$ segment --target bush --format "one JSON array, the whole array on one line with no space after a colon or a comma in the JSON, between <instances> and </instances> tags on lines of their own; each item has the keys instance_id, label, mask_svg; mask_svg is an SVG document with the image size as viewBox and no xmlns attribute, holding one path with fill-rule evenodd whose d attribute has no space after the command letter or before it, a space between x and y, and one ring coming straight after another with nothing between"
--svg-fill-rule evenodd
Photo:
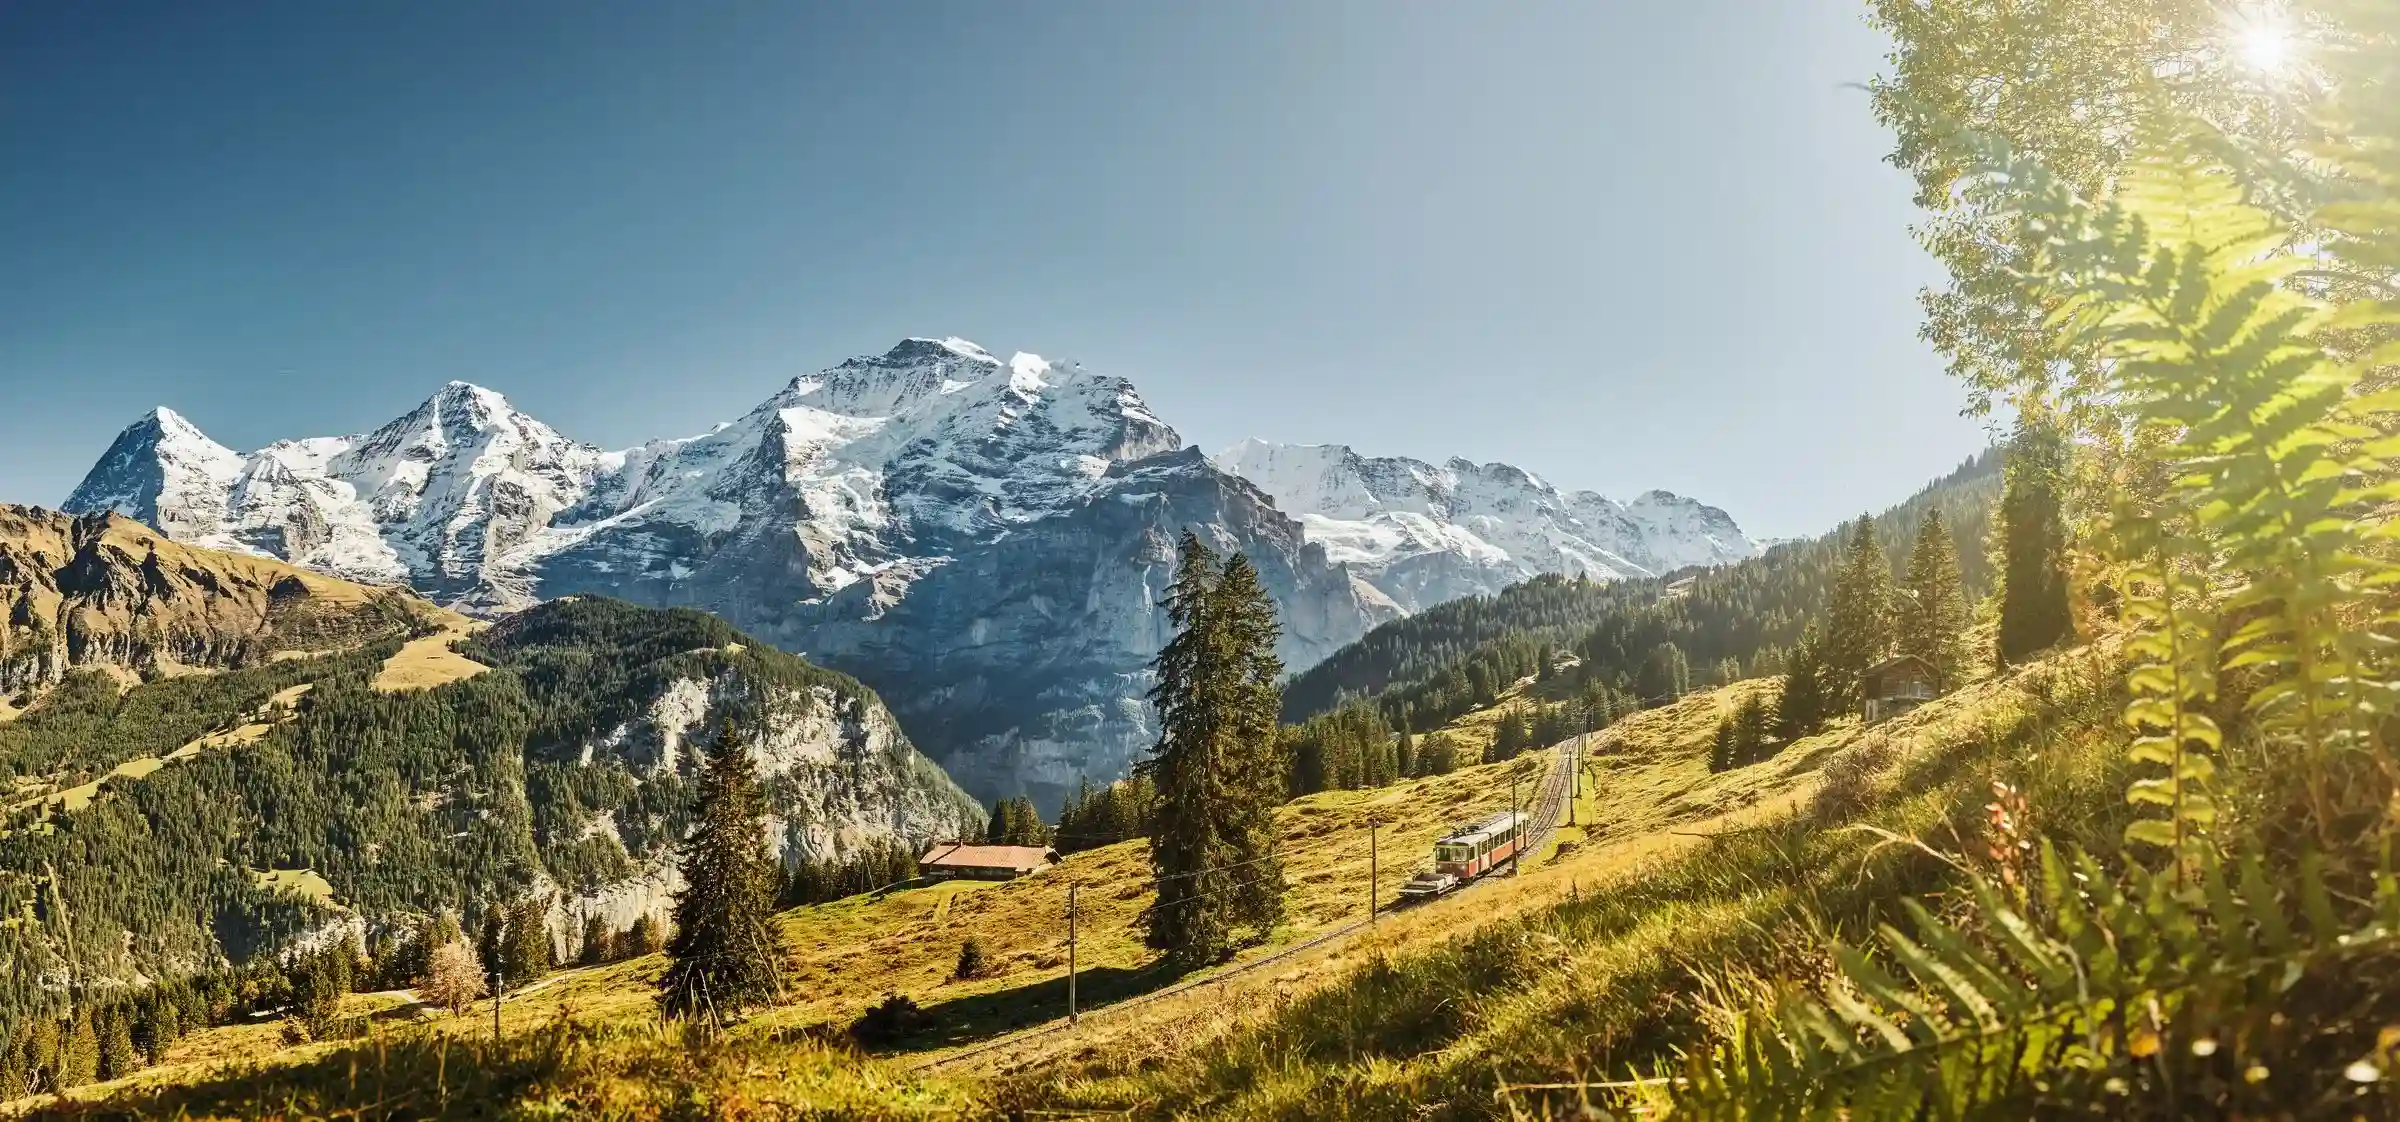
<instances>
[{"instance_id":1,"label":"bush","mask_svg":"<svg viewBox=\"0 0 2400 1122\"><path fill-rule=\"evenodd\" d=\"M850 1034L861 1044L870 1046L887 1045L929 1029L935 1020L911 999L900 993L888 993L880 1003L864 1012L851 1027Z\"/></svg>"},{"instance_id":2,"label":"bush","mask_svg":"<svg viewBox=\"0 0 2400 1122\"><path fill-rule=\"evenodd\" d=\"M953 976L955 980L966 980L982 976L990 968L984 948L978 938L970 937L961 945Z\"/></svg>"}]
</instances>

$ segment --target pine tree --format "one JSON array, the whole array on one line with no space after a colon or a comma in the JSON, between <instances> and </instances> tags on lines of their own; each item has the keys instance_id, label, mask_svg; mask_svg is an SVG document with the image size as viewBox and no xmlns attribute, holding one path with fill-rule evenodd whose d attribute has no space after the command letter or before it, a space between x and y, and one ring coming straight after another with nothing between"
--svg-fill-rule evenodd
<instances>
[{"instance_id":1,"label":"pine tree","mask_svg":"<svg viewBox=\"0 0 2400 1122\"><path fill-rule=\"evenodd\" d=\"M1177 632L1157 656L1152 697L1160 715L1161 736L1144 768L1157 784L1151 855L1159 892L1145 919L1148 941L1179 966L1194 967L1214 961L1230 948L1233 926L1246 923L1264 932L1280 920L1284 887L1275 810L1289 786L1278 733L1280 663L1272 653L1279 631L1272 602L1247 558L1237 553L1222 562L1188 530L1179 542L1177 571L1164 606Z\"/></svg>"},{"instance_id":2,"label":"pine tree","mask_svg":"<svg viewBox=\"0 0 2400 1122\"><path fill-rule=\"evenodd\" d=\"M658 982L660 1006L668 1017L693 1021L720 1030L746 1010L771 1002L780 995L780 968L787 954L780 927L773 922L774 867L765 847L763 792L745 740L729 720L711 746L700 780L697 821L683 843L679 866L685 885L675 896L673 935L667 946L669 966Z\"/></svg>"},{"instance_id":3,"label":"pine tree","mask_svg":"<svg viewBox=\"0 0 2400 1122\"><path fill-rule=\"evenodd\" d=\"M588 915L583 926L578 948L578 962L585 966L595 966L611 961L614 956L614 933L604 917L597 914Z\"/></svg>"},{"instance_id":4,"label":"pine tree","mask_svg":"<svg viewBox=\"0 0 2400 1122\"><path fill-rule=\"evenodd\" d=\"M636 917L635 921L629 927L624 944L626 957L639 957L659 952L664 949L666 942L659 920L652 914L645 912Z\"/></svg>"},{"instance_id":5,"label":"pine tree","mask_svg":"<svg viewBox=\"0 0 2400 1122\"><path fill-rule=\"evenodd\" d=\"M1827 710L1839 713L1857 708L1864 671L1887 656L1893 641L1893 585L1890 563L1878 541L1871 516L1862 514L1849 530L1847 555L1833 590L1824 645L1820 657L1820 674Z\"/></svg>"},{"instance_id":6,"label":"pine tree","mask_svg":"<svg viewBox=\"0 0 2400 1122\"><path fill-rule=\"evenodd\" d=\"M1936 670L1940 690L1954 689L1965 680L1968 658L1964 634L1969 620L1955 542L1937 507L1927 513L1911 552L1904 596L1899 597L1898 650L1924 660Z\"/></svg>"},{"instance_id":7,"label":"pine tree","mask_svg":"<svg viewBox=\"0 0 2400 1122\"><path fill-rule=\"evenodd\" d=\"M97 1079L99 1062L99 1044L95 1026L88 1011L78 1012L60 1041L55 1066L55 1085L60 1089L82 1086Z\"/></svg>"},{"instance_id":8,"label":"pine tree","mask_svg":"<svg viewBox=\"0 0 2400 1122\"><path fill-rule=\"evenodd\" d=\"M1734 716L1734 755L1738 763L1745 765L1757 762L1767 756L1766 749L1773 717L1763 693L1753 691L1737 707Z\"/></svg>"},{"instance_id":9,"label":"pine tree","mask_svg":"<svg viewBox=\"0 0 2400 1122\"><path fill-rule=\"evenodd\" d=\"M1722 772L1734 767L1737 760L1736 737L1736 724L1733 715L1728 714L1721 717L1714 731L1709 759L1710 772Z\"/></svg>"},{"instance_id":10,"label":"pine tree","mask_svg":"<svg viewBox=\"0 0 2400 1122\"><path fill-rule=\"evenodd\" d=\"M508 980L504 906L496 902L485 906L476 951L479 964L485 977L490 980L491 992L497 995L505 995Z\"/></svg>"},{"instance_id":11,"label":"pine tree","mask_svg":"<svg viewBox=\"0 0 2400 1122\"><path fill-rule=\"evenodd\" d=\"M1419 765L1416 740L1407 725L1403 722L1395 746L1395 774L1397 778L1409 778L1419 774Z\"/></svg>"},{"instance_id":12,"label":"pine tree","mask_svg":"<svg viewBox=\"0 0 2400 1122\"><path fill-rule=\"evenodd\" d=\"M96 1025L99 1043L98 1056L98 1079L109 1080L129 1076L140 1069L140 1057L134 1043L130 1010L122 1006L107 1009Z\"/></svg>"},{"instance_id":13,"label":"pine tree","mask_svg":"<svg viewBox=\"0 0 2400 1122\"><path fill-rule=\"evenodd\" d=\"M1823 639L1814 624L1809 624L1787 656L1785 679L1776 708L1774 726L1777 736L1788 741L1811 734L1821 727L1827 715L1827 700L1823 669Z\"/></svg>"},{"instance_id":14,"label":"pine tree","mask_svg":"<svg viewBox=\"0 0 2400 1122\"><path fill-rule=\"evenodd\" d=\"M509 911L502 956L508 985L513 988L528 985L545 975L551 969L554 947L547 924L549 901L545 898L530 896L517 902Z\"/></svg>"},{"instance_id":15,"label":"pine tree","mask_svg":"<svg viewBox=\"0 0 2400 1122\"><path fill-rule=\"evenodd\" d=\"M1213 594L1231 656L1225 701L1233 737L1229 755L1237 772L1237 795L1230 832L1237 870L1232 917L1264 934L1282 922L1285 883L1281 851L1281 826L1276 811L1283 801L1285 784L1276 742L1281 706L1280 680L1285 668L1274 652L1281 635L1276 609L1254 565L1239 551L1228 556ZM1371 708L1361 708L1361 754L1375 760L1375 770L1388 780L1387 735L1382 721Z\"/></svg>"},{"instance_id":16,"label":"pine tree","mask_svg":"<svg viewBox=\"0 0 2400 1122\"><path fill-rule=\"evenodd\" d=\"M2007 451L1999 530L2003 556L1999 622L1996 640L1998 662L2004 666L2015 664L2072 637L2073 625L2068 600L2064 558L2066 534L2062 510L2067 454L2066 442L2056 423L2034 409L2021 410Z\"/></svg>"}]
</instances>

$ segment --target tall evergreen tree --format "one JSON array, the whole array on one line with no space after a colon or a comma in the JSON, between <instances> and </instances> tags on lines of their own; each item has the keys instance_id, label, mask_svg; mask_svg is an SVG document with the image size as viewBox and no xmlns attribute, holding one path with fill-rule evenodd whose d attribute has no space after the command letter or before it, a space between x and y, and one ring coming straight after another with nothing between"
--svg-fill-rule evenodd
<instances>
[{"instance_id":1,"label":"tall evergreen tree","mask_svg":"<svg viewBox=\"0 0 2400 1122\"><path fill-rule=\"evenodd\" d=\"M495 902L485 907L476 948L478 961L495 995L504 995L509 978L507 967L507 948L504 905Z\"/></svg>"},{"instance_id":2,"label":"tall evergreen tree","mask_svg":"<svg viewBox=\"0 0 2400 1122\"><path fill-rule=\"evenodd\" d=\"M549 901L545 897L529 896L520 900L509 909L502 957L508 985L513 988L527 985L545 975L553 965L554 947L547 924Z\"/></svg>"},{"instance_id":3,"label":"tall evergreen tree","mask_svg":"<svg viewBox=\"0 0 2400 1122\"><path fill-rule=\"evenodd\" d=\"M728 720L711 747L700 781L697 820L682 846L680 868L685 884L674 902L674 933L666 948L670 964L657 985L662 1009L668 1017L696 1021L718 1030L745 1011L779 997L781 965L787 954L780 926L773 922L774 865L765 848L763 791L747 746L737 727Z\"/></svg>"},{"instance_id":4,"label":"tall evergreen tree","mask_svg":"<svg viewBox=\"0 0 2400 1122\"><path fill-rule=\"evenodd\" d=\"M1968 657L1964 634L1968 621L1968 611L1954 539L1937 509L1928 512L1912 549L1903 596L1899 597L1898 650L1922 659L1935 668L1941 690L1955 689L1965 678Z\"/></svg>"},{"instance_id":5,"label":"tall evergreen tree","mask_svg":"<svg viewBox=\"0 0 2400 1122\"><path fill-rule=\"evenodd\" d=\"M1819 671L1828 711L1841 712L1858 708L1863 671L1888 656L1893 640L1893 584L1890 563L1877 538L1872 517L1864 514L1849 529L1847 554L1833 589Z\"/></svg>"},{"instance_id":6,"label":"tall evergreen tree","mask_svg":"<svg viewBox=\"0 0 2400 1122\"><path fill-rule=\"evenodd\" d=\"M1236 919L1264 933L1282 922L1285 888L1278 809L1285 798L1284 772L1276 740L1282 701L1279 683L1285 668L1274 652L1281 635L1276 609L1255 566L1239 551L1228 556L1213 595L1231 656L1225 697L1233 740L1230 753L1239 782L1230 838L1239 864L1233 912ZM1362 751L1361 783L1389 782L1388 740L1384 723L1372 709L1363 709L1360 743Z\"/></svg>"},{"instance_id":7,"label":"tall evergreen tree","mask_svg":"<svg viewBox=\"0 0 2400 1122\"><path fill-rule=\"evenodd\" d=\"M2002 552L2001 602L1996 640L1998 662L2004 666L2020 662L2073 636L2064 559L2066 535L2062 506L2067 460L2067 444L2055 421L2033 409L2021 410L2006 453L2004 485L1999 514Z\"/></svg>"},{"instance_id":8,"label":"tall evergreen tree","mask_svg":"<svg viewBox=\"0 0 2400 1122\"><path fill-rule=\"evenodd\" d=\"M1145 769L1157 785L1151 853L1158 895L1145 917L1148 941L1180 966L1199 966L1221 957L1231 945L1234 925L1246 923L1264 929L1280 919L1283 883L1274 810L1288 787L1277 738L1280 664L1272 653L1278 629L1272 604L1249 561L1238 553L1222 562L1189 530L1179 542L1177 571L1164 605L1177 632L1156 657L1154 698L1162 732Z\"/></svg>"},{"instance_id":9,"label":"tall evergreen tree","mask_svg":"<svg viewBox=\"0 0 2400 1122\"><path fill-rule=\"evenodd\" d=\"M1818 731L1829 712L1824 678L1822 635L1813 623L1806 627L1798 641L1787 655L1785 679L1776 708L1774 726L1777 735L1789 741Z\"/></svg>"}]
</instances>

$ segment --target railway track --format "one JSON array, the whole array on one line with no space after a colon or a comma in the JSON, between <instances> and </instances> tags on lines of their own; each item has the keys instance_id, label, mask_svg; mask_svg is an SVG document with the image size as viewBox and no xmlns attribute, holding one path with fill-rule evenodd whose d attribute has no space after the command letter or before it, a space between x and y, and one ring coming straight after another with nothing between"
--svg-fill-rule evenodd
<instances>
[{"instance_id":1,"label":"railway track","mask_svg":"<svg viewBox=\"0 0 2400 1122\"><path fill-rule=\"evenodd\" d=\"M1360 919L1316 935L1258 959L1199 978L1082 1011L1080 1020L1109 1016L1187 992L1239 978L1371 927L1371 919ZM1572 776L1561 746L1553 746L1544 780L1529 812L1535 826L1521 852L1527 856L1542 850L1560 823ZM1077 1021L1062 1017L911 1066L910 1072L930 1071L1056 1034L1076 1025ZM1503 879L1503 874L1491 873L1469 882L1444 898L1455 898L1493 880Z\"/></svg>"}]
</instances>

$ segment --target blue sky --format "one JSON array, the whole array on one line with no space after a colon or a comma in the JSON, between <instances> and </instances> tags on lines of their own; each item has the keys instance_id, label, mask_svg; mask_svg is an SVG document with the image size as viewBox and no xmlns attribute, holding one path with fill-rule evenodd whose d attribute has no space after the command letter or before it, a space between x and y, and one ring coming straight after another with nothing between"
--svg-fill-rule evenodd
<instances>
[{"instance_id":1,"label":"blue sky","mask_svg":"<svg viewBox=\"0 0 2400 1122\"><path fill-rule=\"evenodd\" d=\"M1624 496L1662 486L1727 507L1753 534L1796 535L1899 498L1981 446L1985 434L1916 332L1915 292L1937 274L1906 233L1914 212L1860 91L1884 52L1854 0L1136 3L657 4L648 2L80 4L0 4L0 501L59 502L123 424L162 402L241 450L284 437L360 431L395 416L453 377L489 385L568 434L612 447L701 431L748 408L790 377L916 335L958 335L1130 376L1185 437L1212 450L1241 437L1349 444L1367 453L1508 460L1562 484Z\"/></svg>"}]
</instances>

